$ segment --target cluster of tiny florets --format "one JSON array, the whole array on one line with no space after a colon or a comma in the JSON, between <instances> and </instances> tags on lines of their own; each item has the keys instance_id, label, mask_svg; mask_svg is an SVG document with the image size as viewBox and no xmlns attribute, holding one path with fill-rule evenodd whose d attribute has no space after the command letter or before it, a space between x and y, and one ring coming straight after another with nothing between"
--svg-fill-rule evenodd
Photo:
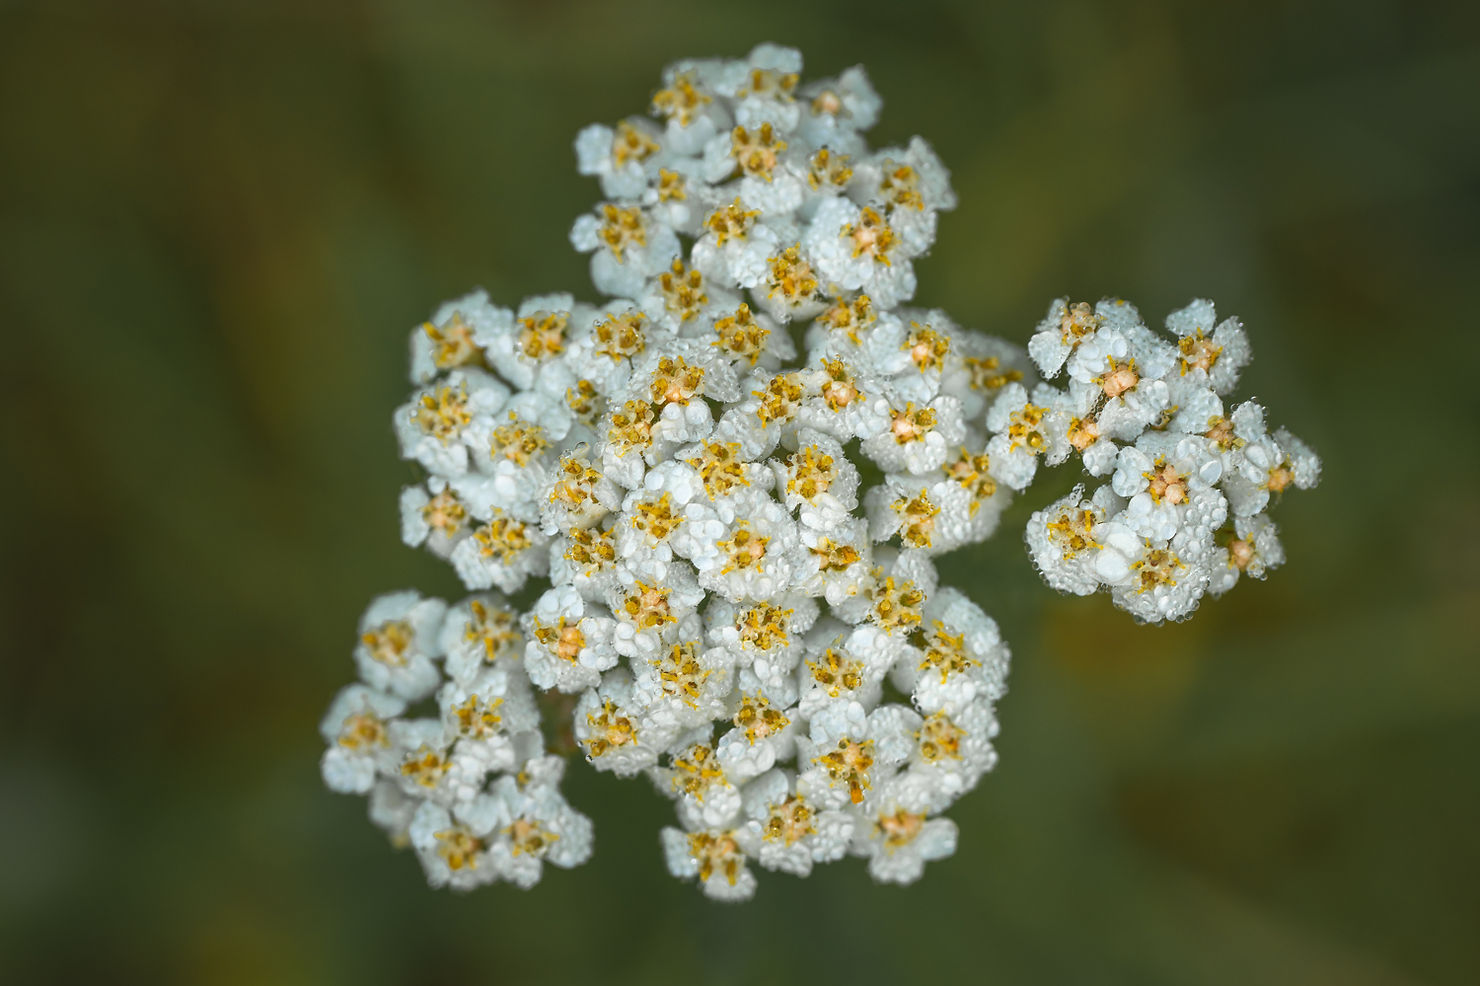
<instances>
[{"instance_id":1,"label":"cluster of tiny florets","mask_svg":"<svg viewBox=\"0 0 1480 986\"><path fill-rule=\"evenodd\" d=\"M649 116L583 130L575 142L580 172L598 177L605 199L570 231L606 301L592 306L555 293L501 309L481 291L446 304L412 334L413 396L394 415L401 450L427 477L401 494L402 538L448 560L472 595L452 605L405 591L377 598L363 618L355 656L362 680L340 692L323 723L325 781L335 790L369 795L372 820L415 849L432 884L462 889L502 880L531 886L545 862L571 867L590 857L593 826L559 792L566 752L579 751L597 770L648 778L674 805L677 823L660 834L668 869L721 899L752 894L756 867L806 876L816 864L859 855L877 880L906 883L956 847L956 825L941 814L995 765L996 701L1004 695L1009 655L993 621L965 593L939 584L933 557L991 536L1012 493L1074 450L1107 485L1086 498L1082 489L1033 516L1027 541L1049 584L1079 594L1107 587L1117 603L1148 621L1185 616L1205 591L1219 591L1282 560L1264 507L1282 488L1314 483L1316 459L1285 432L1266 435L1259 406L1222 407L1249 350L1241 327L1199 302L1171 317L1169 340L1146 330L1129 304L1055 305L1027 351L957 326L942 311L911 308L915 261L933 244L937 214L955 205L945 168L925 141L871 151L862 138L881 106L861 67L804 85L798 52L766 44L741 61L685 61L667 69ZM1067 370L1067 390L1031 382L1034 362L1049 378Z\"/></svg>"}]
</instances>

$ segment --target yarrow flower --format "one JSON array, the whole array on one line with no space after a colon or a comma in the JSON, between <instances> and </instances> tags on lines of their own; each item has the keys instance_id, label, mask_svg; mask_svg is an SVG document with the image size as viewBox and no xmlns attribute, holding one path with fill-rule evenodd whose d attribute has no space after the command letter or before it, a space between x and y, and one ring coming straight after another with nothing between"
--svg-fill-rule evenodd
<instances>
[{"instance_id":1,"label":"yarrow flower","mask_svg":"<svg viewBox=\"0 0 1480 986\"><path fill-rule=\"evenodd\" d=\"M572 868L591 856L594 826L560 794L567 754L579 751L596 770L648 778L674 803L675 823L658 838L669 870L718 900L750 897L760 869L806 876L816 865L859 856L875 880L906 884L956 849L958 829L944 813L992 768L1010 655L994 621L965 592L939 583L934 558L991 536L1014 493L1076 453L1092 481L1031 515L1026 545L1048 585L1071 594L1101 592L1146 623L1181 619L1246 576L1262 579L1285 559L1269 509L1289 489L1316 485L1320 460L1253 402L1229 403L1251 349L1242 324L1199 300L1171 315L1159 333L1126 301L1054 302L1025 348L957 326L943 311L913 308L914 265L933 245L938 213L956 205L946 169L925 141L874 149L863 138L882 105L861 68L804 83L797 51L763 44L742 60L690 60L667 68L647 116L586 128L575 138L579 171L598 179L603 199L570 230L603 302L545 293L502 308L480 290L445 304L411 334L411 397L393 416L400 452L426 475L400 494L402 540L449 561L471 595L451 604L404 590L379 597L364 613L354 654L360 680L339 692L323 721L323 777L331 790L368 796L371 820L417 855L432 886L534 885L548 864Z\"/></svg>"}]
</instances>

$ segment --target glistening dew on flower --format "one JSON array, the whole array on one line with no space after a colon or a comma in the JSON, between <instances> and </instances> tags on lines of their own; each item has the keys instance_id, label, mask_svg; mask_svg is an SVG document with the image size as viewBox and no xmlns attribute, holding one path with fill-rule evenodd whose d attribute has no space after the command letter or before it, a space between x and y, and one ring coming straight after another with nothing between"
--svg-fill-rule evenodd
<instances>
[{"instance_id":1,"label":"glistening dew on flower","mask_svg":"<svg viewBox=\"0 0 1480 986\"><path fill-rule=\"evenodd\" d=\"M797 51L763 44L742 60L690 60L667 68L646 117L587 128L575 138L579 172L598 178L603 199L570 230L604 299L593 305L553 292L500 308L482 290L445 304L411 334L411 399L394 413L400 452L427 474L400 497L402 539L450 562L471 595L453 605L402 590L371 602L353 652L360 679L336 696L322 725L324 782L335 791L368 795L371 820L416 853L432 886L534 885L549 864L571 868L591 856L594 826L559 791L569 753L623 779L644 775L674 804L676 822L656 840L669 870L718 900L749 898L761 869L805 876L818 865L859 856L876 881L908 884L956 849L958 829L943 813L992 769L1009 656L995 623L966 593L939 583L934 558L991 536L1013 494L1076 453L1092 481L1031 515L1025 541L1046 582L1064 593L1102 592L1144 622L1180 619L1245 576L1262 579L1285 558L1269 509L1289 489L1315 486L1320 460L1289 432L1267 429L1263 407L1231 398L1251 349L1242 323L1197 300L1152 329L1126 301L1054 302L1025 348L962 328L941 311L911 307L915 265L932 247L939 213L956 205L945 167L924 140L871 149L863 137L882 107L862 68L805 83Z\"/></svg>"}]
</instances>

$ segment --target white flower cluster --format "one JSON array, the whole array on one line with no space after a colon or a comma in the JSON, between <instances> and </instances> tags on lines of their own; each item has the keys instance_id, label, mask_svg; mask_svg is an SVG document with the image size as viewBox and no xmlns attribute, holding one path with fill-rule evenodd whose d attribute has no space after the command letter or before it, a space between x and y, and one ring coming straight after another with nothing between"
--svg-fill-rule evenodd
<instances>
[{"instance_id":1,"label":"white flower cluster","mask_svg":"<svg viewBox=\"0 0 1480 986\"><path fill-rule=\"evenodd\" d=\"M1251 356L1247 336L1237 317L1217 322L1212 302L1199 300L1167 317L1168 336L1146 328L1134 307L1120 300L1073 304L1056 300L1029 343L1029 352L1045 378L1067 377L1065 389L1041 383L1030 394L1020 383L1005 388L988 414L988 426L997 432L987 450L1001 466L1002 480L1017 489L1032 479L1039 458L1052 465L1077 452L1087 473L1110 480L1087 495L1083 486L1031 516L1025 537L1036 563L1049 585L1078 595L1107 590L1117 605L1149 623L1186 618L1205 593L1222 594L1244 574L1260 579L1285 560L1273 523L1264 511L1288 487L1309 488L1317 483L1321 464L1310 448L1286 430L1267 431L1263 407L1250 400L1229 409L1224 402Z\"/></svg>"},{"instance_id":2,"label":"white flower cluster","mask_svg":"<svg viewBox=\"0 0 1480 986\"><path fill-rule=\"evenodd\" d=\"M1224 419L1221 400L1248 354L1242 330L1200 302L1171 319L1178 343L1156 340L1124 302L1055 307L1029 349L1047 376L1068 369L1068 391L1028 387L1029 359L1008 343L959 328L943 312L905 307L916 289L912 262L933 244L937 213L955 205L945 168L925 142L871 151L862 137L881 107L861 68L803 86L798 52L765 44L741 61L690 61L668 68L649 117L585 129L575 141L580 171L597 177L608 199L571 229L607 302L593 306L556 293L500 309L482 291L446 304L412 335L413 398L394 414L401 451L428 475L401 495L403 539L448 559L473 596L452 606L407 591L376 599L362 621L358 682L340 693L323 724L328 786L370 796L372 819L415 848L432 883L461 889L502 879L532 885L545 862L571 867L590 856L592 825L560 796L562 756L546 752L540 705L569 714L549 746L581 751L598 770L648 778L674 803L678 824L660 835L669 869L718 899L748 898L755 866L805 876L815 864L860 855L876 880L906 883L956 847L956 825L941 814L991 769L1009 655L993 621L962 592L938 584L933 556L990 536L1012 492L1077 448L1091 474L1114 477L1088 500L1079 492L1036 516L1028 538L1050 584L1079 593L1107 586L1120 604L1147 619L1184 616L1199 595L1280 561L1264 508L1272 491L1315 481L1315 458L1286 434L1266 435L1258 406L1245 404Z\"/></svg>"}]
</instances>

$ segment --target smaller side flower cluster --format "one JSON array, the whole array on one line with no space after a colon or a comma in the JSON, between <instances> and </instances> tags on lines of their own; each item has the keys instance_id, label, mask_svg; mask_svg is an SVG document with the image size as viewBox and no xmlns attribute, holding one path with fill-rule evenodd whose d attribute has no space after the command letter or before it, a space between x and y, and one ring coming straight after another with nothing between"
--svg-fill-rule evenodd
<instances>
[{"instance_id":1,"label":"smaller side flower cluster","mask_svg":"<svg viewBox=\"0 0 1480 986\"><path fill-rule=\"evenodd\" d=\"M497 593L476 594L453 606L406 590L376 598L364 614L354 655L362 680L339 691L320 726L327 748L320 765L327 786L337 792L368 795L370 818L398 844L412 845L432 886L465 890L502 880L527 888L539 882L544 862L568 868L587 861L593 848L592 822L567 804L559 791L566 760L545 752L532 688L520 662L525 644L518 616ZM427 705L425 716L407 714L417 704Z\"/></svg>"},{"instance_id":2,"label":"smaller side flower cluster","mask_svg":"<svg viewBox=\"0 0 1480 986\"><path fill-rule=\"evenodd\" d=\"M1060 298L1030 340L1029 353L1047 379L1067 377L1062 389L1043 382L1030 393L1019 384L1005 389L987 417L997 433L988 449L1012 475L1005 480L1018 489L1032 479L1039 458L1052 465L1077 452L1088 474L1110 480L1087 494L1084 485L1032 515L1026 533L1027 544L1045 580L1056 589L1080 595L1107 590L1116 604L1144 621L1178 620L1189 616L1205 593L1222 594L1244 575L1261 579L1285 558L1267 510L1287 488L1311 489L1319 479L1320 461L1308 446L1284 429L1268 431L1263 407L1251 400L1231 407L1225 404L1251 354L1247 336L1237 317L1217 321L1212 302L1199 300L1167 317L1168 337L1146 327L1134 307L1121 300L1072 305Z\"/></svg>"}]
</instances>

